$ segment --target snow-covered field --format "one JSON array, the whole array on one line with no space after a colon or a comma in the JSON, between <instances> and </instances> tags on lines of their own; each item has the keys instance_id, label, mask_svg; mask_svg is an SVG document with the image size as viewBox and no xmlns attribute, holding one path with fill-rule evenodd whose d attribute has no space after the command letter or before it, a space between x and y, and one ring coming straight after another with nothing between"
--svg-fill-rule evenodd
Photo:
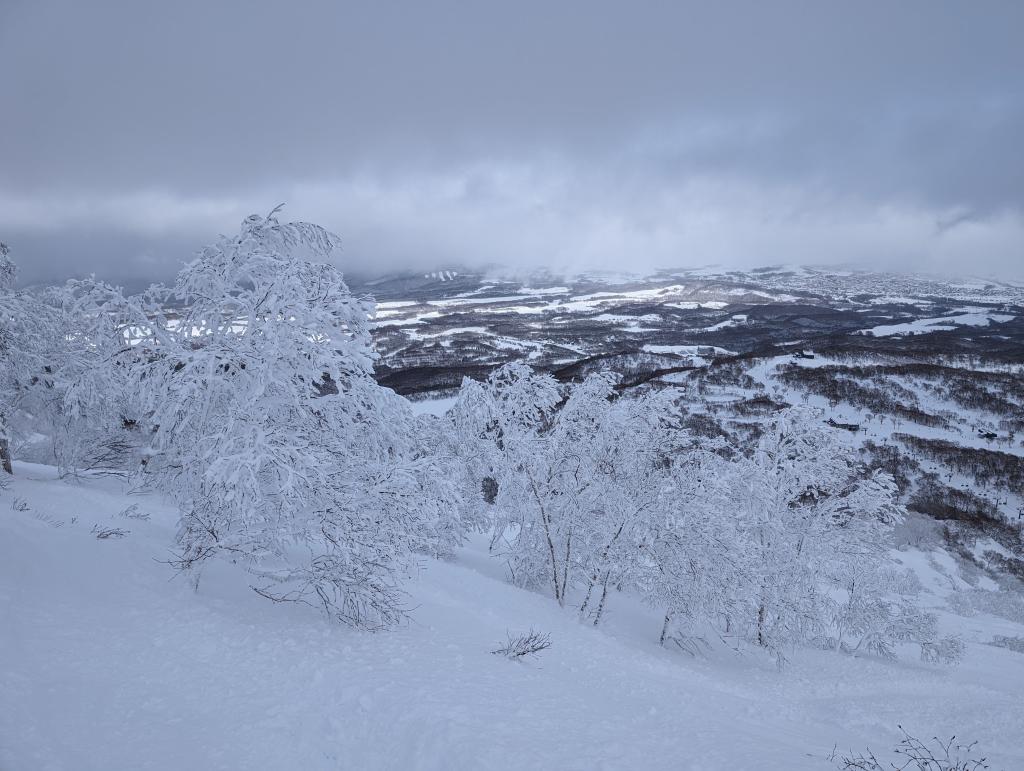
<instances>
[{"instance_id":1,"label":"snow-covered field","mask_svg":"<svg viewBox=\"0 0 1024 771\"><path fill-rule=\"evenodd\" d=\"M969 326L987 326L993 323L1002 323L1015 319L1013 315L987 312L969 309L964 309L965 312L947 316L919 319L909 322L890 325L880 325L867 330L863 330L862 333L878 337L897 335L925 334L937 331L947 331L955 329L958 325Z\"/></svg>"},{"instance_id":2,"label":"snow-covered field","mask_svg":"<svg viewBox=\"0 0 1024 771\"><path fill-rule=\"evenodd\" d=\"M15 479L0 494L0 769L97 769L628 769L824 769L833 747L883 750L898 741L898 723L922 738L955 734L964 741L978 740L993 768L1024 769L1024 655L986 644L996 635L1024 637L1024 624L980 613L964 617L942 611L943 632L963 634L968 653L956 669L922 664L907 650L899 663L798 649L782 672L766 656L716 647L700 658L658 647L659 614L617 597L604 628L594 629L545 597L512 587L483 544L471 544L451 564L426 559L408 584L409 621L395 631L371 634L328 624L310 608L271 604L251 591L241 565L211 564L197 593L166 565L177 517L171 505L152 495L128 495L114 478L61 482L50 467L17 463ZM925 602L939 608L951 592L972 591L945 553L908 550L899 556L917 571L927 591ZM515 663L489 653L510 633L532 629L550 633L553 647L531 660ZM128 530L126 537L96 538L95 526Z\"/></svg>"}]
</instances>

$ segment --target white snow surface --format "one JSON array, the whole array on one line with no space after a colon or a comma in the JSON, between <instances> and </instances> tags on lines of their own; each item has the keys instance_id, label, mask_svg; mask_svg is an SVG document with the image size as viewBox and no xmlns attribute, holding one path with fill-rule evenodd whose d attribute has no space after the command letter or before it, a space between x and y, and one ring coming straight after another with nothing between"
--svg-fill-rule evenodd
<instances>
[{"instance_id":1,"label":"white snow surface","mask_svg":"<svg viewBox=\"0 0 1024 771\"><path fill-rule=\"evenodd\" d=\"M988 326L993 322L999 323L1009 321L1016 317L1012 315L980 311L969 311L955 315L932 318L919 319L909 322L887 325L880 325L860 332L877 337L885 336L923 334L936 331L947 331L955 329L957 325L970 326Z\"/></svg>"},{"instance_id":2,"label":"white snow surface","mask_svg":"<svg viewBox=\"0 0 1024 771\"><path fill-rule=\"evenodd\" d=\"M712 350L717 355L730 355L732 352L720 347L705 345L663 345L645 344L642 350L645 352L659 354L674 354L684 356L698 356L698 351L704 349Z\"/></svg>"},{"instance_id":3,"label":"white snow surface","mask_svg":"<svg viewBox=\"0 0 1024 771\"><path fill-rule=\"evenodd\" d=\"M942 614L944 631L958 631L968 643L967 659L956 669L925 665L908 655L896 663L816 651L797 650L785 671L752 650L740 655L719 647L698 659L658 647L659 615L623 598L615 597L606 626L595 630L546 597L515 588L504 580L502 564L486 554L486 541L464 548L453 563L425 560L408 584L410 621L395 631L371 634L328 624L310 608L272 604L251 592L243 566L219 563L206 572L197 593L164 563L173 540L175 511L153 495L127 495L117 479L58 480L51 467L19 463L12 484L0 493L0 770L224 769L824 769L832 747L883 750L898 740L897 722L921 737L952 735L980 742L993 768L1024 769L1024 655L983 644L995 634L1022 635L1024 626L981 614L965 618ZM507 634L532 628L550 633L553 647L535 659L516 663L490 654ZM964 585L953 566L912 550L902 555L937 594ZM90 532L95 524L131 530L125 538L99 540ZM133 504L152 519L144 521L118 515Z\"/></svg>"}]
</instances>

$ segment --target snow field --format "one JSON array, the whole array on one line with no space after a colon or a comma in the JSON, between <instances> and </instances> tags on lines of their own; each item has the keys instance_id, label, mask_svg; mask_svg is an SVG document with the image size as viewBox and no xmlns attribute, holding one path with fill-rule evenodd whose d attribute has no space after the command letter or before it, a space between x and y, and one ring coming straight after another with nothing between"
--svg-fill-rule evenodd
<instances>
[{"instance_id":1,"label":"snow field","mask_svg":"<svg viewBox=\"0 0 1024 771\"><path fill-rule=\"evenodd\" d=\"M469 545L452 564L425 559L407 585L409 621L396 631L372 634L326 624L313 609L269 603L248 589L248 576L240 565L212 563L196 592L162 562L173 542L175 511L157 496L126 495L115 479L60 482L49 467L17 463L15 480L0 498L0 769L296 769L626 769L822 769L833 746L884 749L898 739L897 723L922 736L955 734L980 742L995 768L1024 768L1024 710L1020 710L1024 655L984 644L995 634L1023 635L1024 625L980 614L965 618L943 614L944 631L962 633L969 644L965 662L955 670L921 664L906 651L897 663L799 649L785 671L754 651L738 655L718 645L698 660L657 646L659 614L621 597L613 598L606 626L594 630L548 598L509 586L500 563L486 554L486 540ZM900 556L919 573L936 607L951 588L964 585L953 564L912 550ZM516 663L489 654L507 634L532 628L552 634L553 647L534 659ZM97 540L91 530L96 525L129 529L127 537ZM133 503L152 517L148 522L118 516ZM15 497L29 507L14 511Z\"/></svg>"}]
</instances>

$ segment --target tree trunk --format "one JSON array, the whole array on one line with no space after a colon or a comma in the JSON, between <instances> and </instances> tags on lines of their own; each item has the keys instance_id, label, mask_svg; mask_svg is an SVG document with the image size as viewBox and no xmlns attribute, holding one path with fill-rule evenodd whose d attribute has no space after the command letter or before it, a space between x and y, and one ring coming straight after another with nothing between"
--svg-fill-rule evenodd
<instances>
[{"instance_id":1,"label":"tree trunk","mask_svg":"<svg viewBox=\"0 0 1024 771\"><path fill-rule=\"evenodd\" d=\"M571 546L572 530L570 527L566 539L566 546L565 557L563 566L562 583L562 599L560 604L564 605L568 583L568 575L571 553Z\"/></svg>"},{"instance_id":2,"label":"tree trunk","mask_svg":"<svg viewBox=\"0 0 1024 771\"><path fill-rule=\"evenodd\" d=\"M13 474L12 464L8 442L6 438L0 438L0 464L5 472L9 474Z\"/></svg>"},{"instance_id":3,"label":"tree trunk","mask_svg":"<svg viewBox=\"0 0 1024 771\"><path fill-rule=\"evenodd\" d=\"M584 615L588 607L593 589L595 585L596 575L588 583L587 591L583 602L580 608L579 612L581 619Z\"/></svg>"},{"instance_id":4,"label":"tree trunk","mask_svg":"<svg viewBox=\"0 0 1024 771\"><path fill-rule=\"evenodd\" d=\"M666 612L662 629L659 641L659 644L663 647L666 639L669 626L671 619L671 614L668 612Z\"/></svg>"},{"instance_id":5,"label":"tree trunk","mask_svg":"<svg viewBox=\"0 0 1024 771\"><path fill-rule=\"evenodd\" d=\"M593 624L595 627L598 625L603 613L603 609L605 605L607 595L609 576L608 572L606 574L603 583L602 593L600 599Z\"/></svg>"},{"instance_id":6,"label":"tree trunk","mask_svg":"<svg viewBox=\"0 0 1024 771\"><path fill-rule=\"evenodd\" d=\"M535 483L531 479L531 487L534 497L539 509L540 516L549 553L554 589L554 595L560 606L564 606L565 601L564 594L564 585L560 586L559 581L559 568L554 543L552 539L551 531L548 517Z\"/></svg>"}]
</instances>

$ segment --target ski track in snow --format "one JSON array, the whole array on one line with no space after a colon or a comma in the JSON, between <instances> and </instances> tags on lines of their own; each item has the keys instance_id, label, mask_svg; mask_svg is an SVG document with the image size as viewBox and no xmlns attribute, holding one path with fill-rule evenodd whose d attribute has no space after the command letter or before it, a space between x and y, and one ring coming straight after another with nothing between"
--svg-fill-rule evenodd
<instances>
[{"instance_id":1,"label":"ski track in snow","mask_svg":"<svg viewBox=\"0 0 1024 771\"><path fill-rule=\"evenodd\" d=\"M1022 626L980 615L965 619L944 613L943 624L968 639L968 656L958 669L925 666L905 652L898 664L799 649L784 672L759 654L716 649L700 660L657 647L658 614L617 596L606 628L595 630L544 596L517 589L503 580L501 565L478 542L463 550L455 564L426 560L408 583L410 621L396 631L369 634L327 624L310 608L272 604L250 592L240 565L212 564L196 593L166 565L176 512L157 496L124 495L115 479L59 482L50 467L17 464L17 478L0 496L0 769L107 770L123 769L823 769L831 747L884 750L898 740L897 722L923 738L952 735L980 742L995 768L1024 768L1024 656L982 644L994 633L1022 635ZM535 659L514 663L488 653L512 633L534 628L551 634L553 647ZM920 551L905 557L936 588L958 580L939 575ZM125 539L97 540L89 531L95 523L131 530ZM116 516L134 502L153 518L147 523ZM30 510L12 511L14 496L24 497Z\"/></svg>"}]
</instances>

